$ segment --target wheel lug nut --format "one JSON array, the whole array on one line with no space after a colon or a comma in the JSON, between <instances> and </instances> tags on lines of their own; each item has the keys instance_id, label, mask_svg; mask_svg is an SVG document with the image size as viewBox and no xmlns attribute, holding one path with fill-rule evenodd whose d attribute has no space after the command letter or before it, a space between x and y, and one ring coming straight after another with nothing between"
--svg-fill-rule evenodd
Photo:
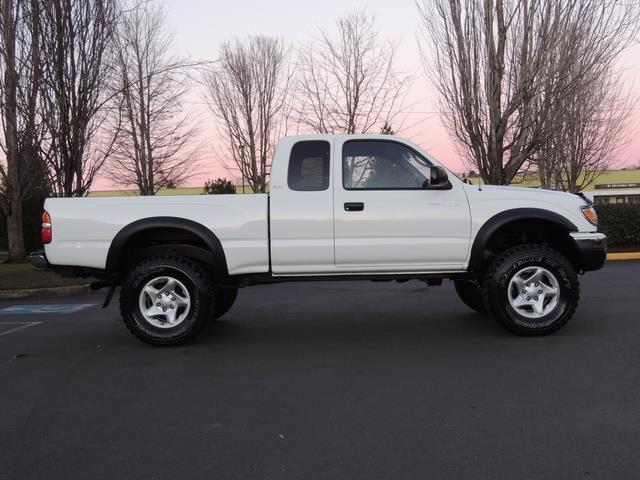
<instances>
[{"instance_id":1,"label":"wheel lug nut","mask_svg":"<svg viewBox=\"0 0 640 480\"><path fill-rule=\"evenodd\" d=\"M173 309L176 307L172 304L171 306L170 304L170 308Z\"/></svg>"},{"instance_id":2,"label":"wheel lug nut","mask_svg":"<svg viewBox=\"0 0 640 480\"><path fill-rule=\"evenodd\" d=\"M157 296L158 298L162 298L162 294L158 294Z\"/></svg>"},{"instance_id":3,"label":"wheel lug nut","mask_svg":"<svg viewBox=\"0 0 640 480\"><path fill-rule=\"evenodd\" d=\"M175 297L171 297L171 300L174 301L177 299Z\"/></svg>"},{"instance_id":4,"label":"wheel lug nut","mask_svg":"<svg viewBox=\"0 0 640 480\"><path fill-rule=\"evenodd\" d=\"M162 312L164 312L168 311L167 310L166 306L165 308L164 306L162 310L164 311Z\"/></svg>"},{"instance_id":5,"label":"wheel lug nut","mask_svg":"<svg viewBox=\"0 0 640 480\"><path fill-rule=\"evenodd\" d=\"M535 284L535 287L538 287L539 285L539 284L537 281Z\"/></svg>"},{"instance_id":6,"label":"wheel lug nut","mask_svg":"<svg viewBox=\"0 0 640 480\"><path fill-rule=\"evenodd\" d=\"M156 305L156 306L160 307L158 306L161 306L161 303L159 302L157 302Z\"/></svg>"},{"instance_id":7,"label":"wheel lug nut","mask_svg":"<svg viewBox=\"0 0 640 480\"><path fill-rule=\"evenodd\" d=\"M537 296L535 296L534 299L536 301L538 301L539 297Z\"/></svg>"},{"instance_id":8,"label":"wheel lug nut","mask_svg":"<svg viewBox=\"0 0 640 480\"><path fill-rule=\"evenodd\" d=\"M530 298L532 297L526 297L526 300L529 301L530 301Z\"/></svg>"},{"instance_id":9,"label":"wheel lug nut","mask_svg":"<svg viewBox=\"0 0 640 480\"><path fill-rule=\"evenodd\" d=\"M522 293L523 295L527 293L526 290L523 290Z\"/></svg>"},{"instance_id":10,"label":"wheel lug nut","mask_svg":"<svg viewBox=\"0 0 640 480\"><path fill-rule=\"evenodd\" d=\"M542 294L544 292L542 290L538 290L538 294Z\"/></svg>"},{"instance_id":11,"label":"wheel lug nut","mask_svg":"<svg viewBox=\"0 0 640 480\"><path fill-rule=\"evenodd\" d=\"M529 287L531 287L529 286L531 285L529 281L527 284L526 282L526 286Z\"/></svg>"}]
</instances>

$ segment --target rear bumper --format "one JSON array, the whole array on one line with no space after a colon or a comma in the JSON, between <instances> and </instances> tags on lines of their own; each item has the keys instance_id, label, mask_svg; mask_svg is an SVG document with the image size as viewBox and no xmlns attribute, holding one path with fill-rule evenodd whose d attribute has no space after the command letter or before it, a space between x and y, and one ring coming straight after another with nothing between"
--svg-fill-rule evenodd
<instances>
[{"instance_id":1,"label":"rear bumper","mask_svg":"<svg viewBox=\"0 0 640 480\"><path fill-rule=\"evenodd\" d=\"M40 251L30 252L29 258L33 266L40 269L45 269L51 267L48 261L44 250L38 250Z\"/></svg>"},{"instance_id":2,"label":"rear bumper","mask_svg":"<svg viewBox=\"0 0 640 480\"><path fill-rule=\"evenodd\" d=\"M593 233L571 232L570 234L574 241L577 247L579 268L583 271L589 271L601 269L606 261L607 243L606 235L598 232Z\"/></svg>"}]
</instances>

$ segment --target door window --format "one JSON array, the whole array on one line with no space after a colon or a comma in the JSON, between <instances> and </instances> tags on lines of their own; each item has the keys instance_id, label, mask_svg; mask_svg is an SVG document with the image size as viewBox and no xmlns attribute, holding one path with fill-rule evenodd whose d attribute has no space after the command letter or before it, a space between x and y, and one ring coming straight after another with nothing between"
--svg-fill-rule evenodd
<instances>
[{"instance_id":1,"label":"door window","mask_svg":"<svg viewBox=\"0 0 640 480\"><path fill-rule=\"evenodd\" d=\"M430 176L430 163L414 150L400 143L387 141L362 141L347 141L343 146L343 157L342 161L343 173L343 187L348 190L404 190L423 189L425 182Z\"/></svg>"},{"instance_id":2,"label":"door window","mask_svg":"<svg viewBox=\"0 0 640 480\"><path fill-rule=\"evenodd\" d=\"M325 141L302 141L295 144L292 148L289 162L288 173L288 185L291 190L300 191L323 191L327 189L329 185L330 173L330 144Z\"/></svg>"}]
</instances>

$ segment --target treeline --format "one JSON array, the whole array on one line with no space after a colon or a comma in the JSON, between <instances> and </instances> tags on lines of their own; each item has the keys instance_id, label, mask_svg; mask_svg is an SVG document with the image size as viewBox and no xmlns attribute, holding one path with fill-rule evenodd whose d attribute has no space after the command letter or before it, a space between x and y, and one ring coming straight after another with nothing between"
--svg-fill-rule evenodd
<instances>
[{"instance_id":1,"label":"treeline","mask_svg":"<svg viewBox=\"0 0 640 480\"><path fill-rule=\"evenodd\" d=\"M176 55L162 4L154 0L0 0L0 114L2 118L0 173L0 225L4 216L10 260L20 260L33 243L33 212L39 209L45 196L85 196L99 176L123 187L136 187L142 195L154 195L160 188L182 184L203 167L206 137L199 127L203 121L192 109L186 96L199 91L219 130L221 141L214 157L254 192L265 192L276 139L288 133L390 133L403 127L406 94L414 78L396 67L397 42L381 38L373 15L359 10L336 20L335 27L322 31L306 44L293 46L278 38L257 35L221 43L215 60L193 60ZM638 4L603 0L417 0L416 7L422 21L420 43L424 69L439 94L439 111L470 165L489 183L509 183L517 173L528 168L538 171L545 186L577 190L586 187L584 172L602 172L622 142L632 101L620 84L615 63L638 31Z\"/></svg>"}]
</instances>

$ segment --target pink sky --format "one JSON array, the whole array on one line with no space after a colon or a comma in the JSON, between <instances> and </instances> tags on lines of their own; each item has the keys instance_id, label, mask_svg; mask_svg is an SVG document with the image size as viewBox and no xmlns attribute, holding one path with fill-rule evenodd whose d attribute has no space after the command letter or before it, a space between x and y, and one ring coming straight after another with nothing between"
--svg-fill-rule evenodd
<instances>
[{"instance_id":1,"label":"pink sky","mask_svg":"<svg viewBox=\"0 0 640 480\"><path fill-rule=\"evenodd\" d=\"M316 35L318 28L331 29L336 18L354 9L365 8L376 16L381 37L399 40L397 63L398 69L416 76L407 98L407 116L400 134L420 145L455 171L466 170L440 121L434 105L434 94L423 73L416 40L419 23L414 0L401 0L393 2L386 0L324 0L320 2L293 0L272 0L268 2L253 0L243 0L234 2L215 0L166 0L168 26L175 34L175 46L177 51L195 60L211 60L215 58L219 44L224 40L255 34L265 34L280 37L294 47ZM191 108L202 114L206 146L203 173L189 182L188 186L200 186L207 177L228 176L215 159L217 132L205 108L201 105L202 99L198 91L194 91L189 99ZM640 109L636 107L630 127L631 139L620 158L620 165L640 163ZM640 44L635 44L625 55L622 61L625 78L640 95ZM100 178L94 189L110 189L109 182Z\"/></svg>"}]
</instances>

